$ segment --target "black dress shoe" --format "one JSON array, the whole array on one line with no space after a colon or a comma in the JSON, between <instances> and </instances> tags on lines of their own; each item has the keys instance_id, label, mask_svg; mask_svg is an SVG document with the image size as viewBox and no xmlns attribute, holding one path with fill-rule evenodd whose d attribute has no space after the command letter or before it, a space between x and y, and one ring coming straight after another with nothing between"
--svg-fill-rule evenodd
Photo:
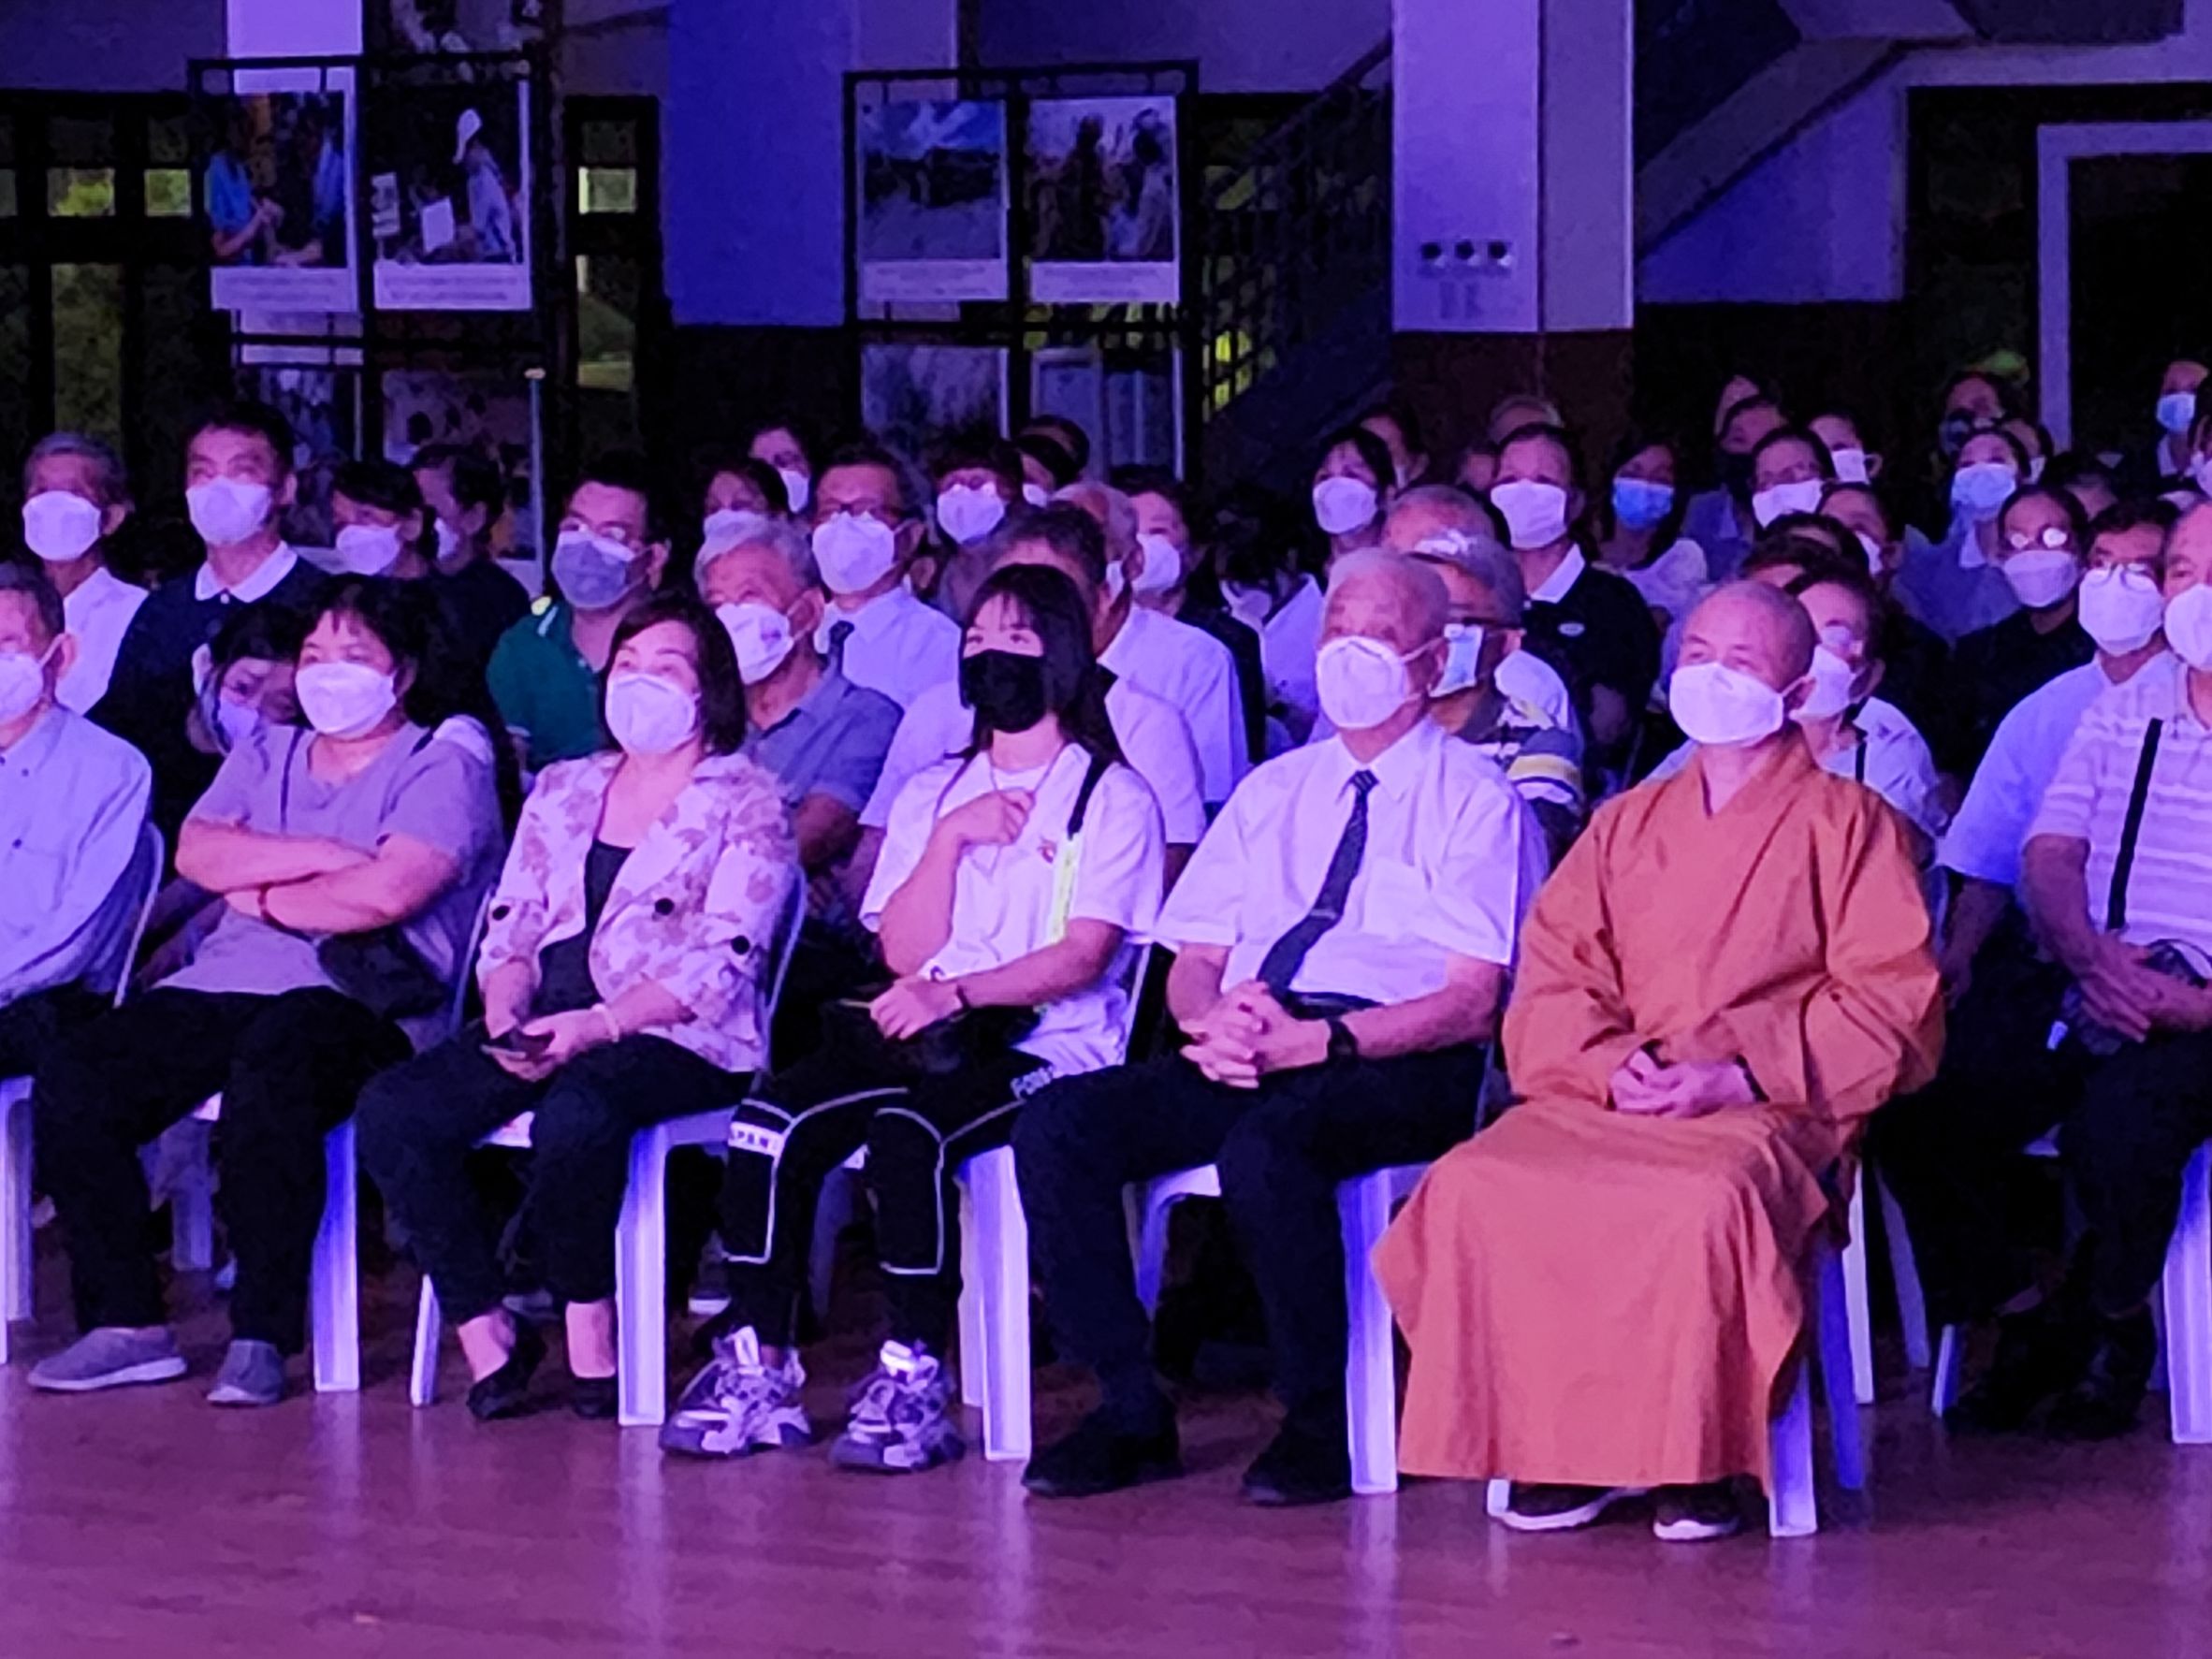
<instances>
[{"instance_id":1,"label":"black dress shoe","mask_svg":"<svg viewBox=\"0 0 2212 1659\"><path fill-rule=\"evenodd\" d=\"M473 1384L466 1398L469 1410L480 1421L493 1421L523 1416L529 1411L528 1395L531 1379L546 1354L544 1340L530 1321L518 1319L514 1324L515 1341L507 1360L499 1369Z\"/></svg>"},{"instance_id":2,"label":"black dress shoe","mask_svg":"<svg viewBox=\"0 0 2212 1659\"><path fill-rule=\"evenodd\" d=\"M2082 1375L2092 1342L2081 1320L2056 1302L2045 1302L2032 1310L2001 1318L1998 1348L1988 1372L1944 1414L1945 1427L1967 1433L1994 1434L2018 1433L2044 1403L2061 1393Z\"/></svg>"},{"instance_id":3,"label":"black dress shoe","mask_svg":"<svg viewBox=\"0 0 2212 1659\"><path fill-rule=\"evenodd\" d=\"M1161 1426L1149 1433L1125 1433L1103 1409L1092 1412L1070 1434L1034 1454L1024 1473L1023 1484L1031 1493L1043 1498L1071 1498L1095 1496L1183 1475L1176 1428L1171 1413L1165 1416Z\"/></svg>"},{"instance_id":4,"label":"black dress shoe","mask_svg":"<svg viewBox=\"0 0 2212 1659\"><path fill-rule=\"evenodd\" d=\"M1352 1494L1348 1448L1342 1430L1328 1437L1287 1425L1245 1474L1241 1490L1245 1500L1259 1506L1284 1507L1310 1506L1344 1500Z\"/></svg>"},{"instance_id":5,"label":"black dress shoe","mask_svg":"<svg viewBox=\"0 0 2212 1659\"><path fill-rule=\"evenodd\" d=\"M2046 1427L2054 1438L2074 1441L2107 1440L2126 1434L2136 1426L2140 1405L2159 1353L2157 1328L2148 1310L2119 1319L2098 1319L2095 1344L2084 1376L2054 1405Z\"/></svg>"},{"instance_id":6,"label":"black dress shoe","mask_svg":"<svg viewBox=\"0 0 2212 1659\"><path fill-rule=\"evenodd\" d=\"M618 1378L613 1376L600 1377L572 1377L571 1407L575 1417L587 1421L614 1420L619 1410Z\"/></svg>"}]
</instances>

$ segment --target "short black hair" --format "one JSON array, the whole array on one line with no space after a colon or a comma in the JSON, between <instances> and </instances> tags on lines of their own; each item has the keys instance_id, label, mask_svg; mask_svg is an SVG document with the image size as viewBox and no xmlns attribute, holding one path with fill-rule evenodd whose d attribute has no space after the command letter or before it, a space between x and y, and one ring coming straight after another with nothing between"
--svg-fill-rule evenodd
<instances>
[{"instance_id":1,"label":"short black hair","mask_svg":"<svg viewBox=\"0 0 2212 1659\"><path fill-rule=\"evenodd\" d=\"M2042 482L2022 484L2007 500L2000 510L1997 523L2001 533L2011 512L2023 502L2033 500L2047 500L2057 504L2067 520L2078 555L2086 560L2090 541L2089 518L2077 500L2068 490Z\"/></svg>"},{"instance_id":2,"label":"short black hair","mask_svg":"<svg viewBox=\"0 0 2212 1659\"><path fill-rule=\"evenodd\" d=\"M1952 398L1964 385L1978 382L1989 387L1997 396L2000 413L1997 418L2001 421L2016 414L2016 399L2011 384L1991 371L1982 369L1969 368L1953 372L1944 382L1938 401L1939 411L1947 408Z\"/></svg>"},{"instance_id":3,"label":"short black hair","mask_svg":"<svg viewBox=\"0 0 2212 1659\"><path fill-rule=\"evenodd\" d=\"M1173 506L1195 542L1206 540L1212 531L1209 524L1201 521L1206 517L1200 498L1168 468L1156 466L1128 465L1114 469L1108 482L1132 499L1143 494L1157 495Z\"/></svg>"},{"instance_id":4,"label":"short black hair","mask_svg":"<svg viewBox=\"0 0 2212 1659\"><path fill-rule=\"evenodd\" d=\"M1059 447L1069 458L1073 475L1081 476L1087 469L1093 452L1089 435L1080 423L1064 415L1044 413L1032 415L1020 429L1022 438L1041 437Z\"/></svg>"},{"instance_id":5,"label":"short black hair","mask_svg":"<svg viewBox=\"0 0 2212 1659\"><path fill-rule=\"evenodd\" d=\"M2125 500L2117 502L2096 517L2089 525L2089 540L2091 544L2103 536L2147 527L2159 530L2161 533L2170 531L2179 518L2180 511L2174 503L2161 497L2146 500Z\"/></svg>"},{"instance_id":6,"label":"short black hair","mask_svg":"<svg viewBox=\"0 0 2212 1659\"><path fill-rule=\"evenodd\" d=\"M1375 476L1377 491L1394 489L1397 481L1395 468L1387 447L1379 438L1362 426L1354 425L1338 429L1327 435L1318 449L1315 472L1327 463L1328 456L1340 446L1353 447Z\"/></svg>"},{"instance_id":7,"label":"short black hair","mask_svg":"<svg viewBox=\"0 0 2212 1659\"><path fill-rule=\"evenodd\" d=\"M1370 407L1361 415L1355 424L1364 427L1375 420L1388 421L1396 429L1403 444L1409 455L1427 456L1427 449L1423 433L1417 417L1409 405L1393 402L1382 402Z\"/></svg>"},{"instance_id":8,"label":"short black hair","mask_svg":"<svg viewBox=\"0 0 2212 1659\"><path fill-rule=\"evenodd\" d=\"M66 630L66 620L62 595L47 572L40 566L18 560L0 560L0 592L18 592L28 598L41 628L50 642Z\"/></svg>"},{"instance_id":9,"label":"short black hair","mask_svg":"<svg viewBox=\"0 0 2212 1659\"><path fill-rule=\"evenodd\" d=\"M1723 413L1714 439L1716 447L1722 443L1730 428L1740 415L1749 411L1759 408L1770 408L1778 415L1784 415L1782 405L1773 394L1763 389L1736 401Z\"/></svg>"},{"instance_id":10,"label":"short black hair","mask_svg":"<svg viewBox=\"0 0 2212 1659\"><path fill-rule=\"evenodd\" d=\"M818 461L824 448L820 433L812 423L789 411L776 409L754 422L747 429L744 448L749 452L752 444L769 432L782 432L789 436L802 452L810 475L819 471Z\"/></svg>"},{"instance_id":11,"label":"short black hair","mask_svg":"<svg viewBox=\"0 0 2212 1659\"><path fill-rule=\"evenodd\" d=\"M1564 427L1547 423L1531 423L1513 429L1501 440L1497 446L1500 459L1507 449L1521 444L1537 442L1550 444L1565 458L1572 489L1580 492L1583 486L1582 463L1579 448L1572 434Z\"/></svg>"},{"instance_id":12,"label":"short black hair","mask_svg":"<svg viewBox=\"0 0 2212 1659\"><path fill-rule=\"evenodd\" d=\"M228 607L209 646L215 681L231 665L244 660L294 662L314 618L310 612L298 605L266 599L247 605Z\"/></svg>"},{"instance_id":13,"label":"short black hair","mask_svg":"<svg viewBox=\"0 0 2212 1659\"><path fill-rule=\"evenodd\" d=\"M1063 444L1053 438L1039 433L1026 432L1016 439L1015 447L1018 453L1038 462L1053 480L1055 488L1064 488L1075 482L1082 474L1082 470Z\"/></svg>"},{"instance_id":14,"label":"short black hair","mask_svg":"<svg viewBox=\"0 0 2212 1659\"><path fill-rule=\"evenodd\" d=\"M1792 566L1824 580L1854 573L1863 574L1865 561L1855 534L1843 526L1816 515L1789 515L1776 521L1760 536L1742 564L1739 575L1747 578L1767 570Z\"/></svg>"},{"instance_id":15,"label":"short black hair","mask_svg":"<svg viewBox=\"0 0 2212 1659\"><path fill-rule=\"evenodd\" d=\"M1041 543L1082 570L1095 591L1104 585L1107 560L1104 532L1096 519L1078 507L1066 503L1056 503L1020 516L1000 532L1005 548L1026 540Z\"/></svg>"},{"instance_id":16,"label":"short black hair","mask_svg":"<svg viewBox=\"0 0 2212 1659\"><path fill-rule=\"evenodd\" d=\"M1885 534L1894 535L1897 526L1897 517L1878 488L1870 482L1833 480L1824 488L1819 517L1833 518L1826 511L1827 503L1840 494L1849 493L1862 495L1870 501L1882 517Z\"/></svg>"},{"instance_id":17,"label":"short black hair","mask_svg":"<svg viewBox=\"0 0 2212 1659\"><path fill-rule=\"evenodd\" d=\"M2042 481L2056 488L2070 489L2079 484L2094 482L2117 494L2115 468L2091 452L2076 449L2059 453L2046 462Z\"/></svg>"},{"instance_id":18,"label":"short black hair","mask_svg":"<svg viewBox=\"0 0 2212 1659\"><path fill-rule=\"evenodd\" d=\"M1063 731L1096 757L1111 762L1121 760L1120 747L1104 706L1105 683L1096 660L1090 609L1073 582L1058 569L1030 565L1009 565L993 572L972 596L963 620L963 634L988 605L1000 600L1018 607L1042 644L1044 706L1060 720ZM975 717L970 753L986 747L994 732L978 710Z\"/></svg>"},{"instance_id":19,"label":"short black hair","mask_svg":"<svg viewBox=\"0 0 2212 1659\"><path fill-rule=\"evenodd\" d=\"M714 613L688 589L677 588L652 595L625 617L614 633L609 659L646 629L670 622L685 628L693 636L700 699L700 727L706 751L720 756L739 751L749 732L744 686L730 636Z\"/></svg>"},{"instance_id":20,"label":"short black hair","mask_svg":"<svg viewBox=\"0 0 2212 1659\"><path fill-rule=\"evenodd\" d=\"M1870 623L1869 646L1879 651L1879 637L1886 614L1886 602L1863 564L1848 562L1831 564L1825 562L1816 569L1809 567L1802 575L1786 584L1784 590L1800 599L1807 590L1817 586L1836 587L1851 592L1866 608Z\"/></svg>"},{"instance_id":21,"label":"short black hair","mask_svg":"<svg viewBox=\"0 0 2212 1659\"><path fill-rule=\"evenodd\" d=\"M474 448L453 444L434 444L417 451L409 466L415 474L432 470L443 473L455 499L463 510L478 506L485 510L487 531L497 522L506 508L506 478L497 463Z\"/></svg>"},{"instance_id":22,"label":"short black hair","mask_svg":"<svg viewBox=\"0 0 2212 1659\"><path fill-rule=\"evenodd\" d=\"M884 471L894 478L902 522L921 517L922 505L915 493L915 482L911 467L907 458L884 444L870 442L843 445L832 455L820 470L818 479L839 468L870 467ZM819 498L819 486L814 494Z\"/></svg>"},{"instance_id":23,"label":"short black hair","mask_svg":"<svg viewBox=\"0 0 2212 1659\"><path fill-rule=\"evenodd\" d=\"M928 464L931 480L938 480L955 471L977 469L987 471L1004 482L1014 496L1019 497L1023 481L1022 452L1008 441L985 430L953 434L933 451Z\"/></svg>"},{"instance_id":24,"label":"short black hair","mask_svg":"<svg viewBox=\"0 0 2212 1659\"><path fill-rule=\"evenodd\" d=\"M1832 455L1825 441L1808 428L1785 425L1769 432L1756 444L1748 455L1754 471L1759 458L1770 448L1785 444L1796 444L1810 449L1819 464L1824 481L1834 480L1835 474Z\"/></svg>"},{"instance_id":25,"label":"short black hair","mask_svg":"<svg viewBox=\"0 0 2212 1659\"><path fill-rule=\"evenodd\" d=\"M717 446L704 452L696 458L692 499L704 501L716 477L725 474L743 478L761 493L771 513L786 517L792 510L789 492L780 473L774 467L744 452Z\"/></svg>"},{"instance_id":26,"label":"short black hair","mask_svg":"<svg viewBox=\"0 0 2212 1659\"><path fill-rule=\"evenodd\" d=\"M414 551L434 551L434 516L429 513L412 470L383 459L347 460L336 470L331 482L331 492L360 504L402 517L419 513L423 523Z\"/></svg>"},{"instance_id":27,"label":"short black hair","mask_svg":"<svg viewBox=\"0 0 2212 1659\"><path fill-rule=\"evenodd\" d=\"M633 451L616 450L602 453L586 464L575 476L566 499L573 502L575 494L588 484L622 490L638 496L646 508L648 540L656 544L666 540L666 520L662 511L653 467L644 455Z\"/></svg>"},{"instance_id":28,"label":"short black hair","mask_svg":"<svg viewBox=\"0 0 2212 1659\"><path fill-rule=\"evenodd\" d=\"M259 438L268 444L275 458L278 477L289 476L294 467L295 432L287 419L274 407L256 400L240 398L225 400L203 412L191 429L193 438L211 431L222 431Z\"/></svg>"}]
</instances>

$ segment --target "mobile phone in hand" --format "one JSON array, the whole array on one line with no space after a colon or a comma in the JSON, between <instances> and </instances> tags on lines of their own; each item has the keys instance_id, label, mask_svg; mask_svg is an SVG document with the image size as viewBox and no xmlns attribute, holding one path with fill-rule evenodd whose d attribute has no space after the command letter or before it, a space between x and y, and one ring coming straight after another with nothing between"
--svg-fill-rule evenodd
<instances>
[{"instance_id":1,"label":"mobile phone in hand","mask_svg":"<svg viewBox=\"0 0 2212 1659\"><path fill-rule=\"evenodd\" d=\"M541 1032L532 1033L517 1026L486 1046L518 1058L534 1059L541 1057L552 1044L551 1033Z\"/></svg>"}]
</instances>

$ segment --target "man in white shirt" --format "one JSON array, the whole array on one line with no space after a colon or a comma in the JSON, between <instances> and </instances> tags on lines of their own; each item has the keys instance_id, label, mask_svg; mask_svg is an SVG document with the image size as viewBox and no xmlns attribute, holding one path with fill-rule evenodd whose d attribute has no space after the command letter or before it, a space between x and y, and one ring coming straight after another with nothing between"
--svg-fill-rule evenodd
<instances>
[{"instance_id":1,"label":"man in white shirt","mask_svg":"<svg viewBox=\"0 0 2212 1659\"><path fill-rule=\"evenodd\" d=\"M1086 479L1063 488L1054 499L1083 510L1104 533L1107 568L1105 618L1099 647L1100 665L1180 709L1199 750L1205 804L1218 808L1248 769L1249 759L1234 659L1227 647L1200 629L1134 602L1146 553L1138 538L1136 512L1127 494L1108 485Z\"/></svg>"},{"instance_id":2,"label":"man in white shirt","mask_svg":"<svg viewBox=\"0 0 2212 1659\"><path fill-rule=\"evenodd\" d=\"M0 561L0 1079L28 1074L62 1030L102 1007L128 932L133 871L151 792L151 769L136 750L58 703L58 688L75 662L76 643L64 629L64 604L52 584L37 570Z\"/></svg>"},{"instance_id":3,"label":"man in white shirt","mask_svg":"<svg viewBox=\"0 0 2212 1659\"><path fill-rule=\"evenodd\" d=\"M106 691L125 630L147 596L145 589L122 581L107 567L106 547L132 511L125 471L116 454L100 441L74 432L55 432L39 441L24 467L22 523L25 546L41 560L64 601L67 630L76 642L76 659L57 693L61 706L80 714L93 707Z\"/></svg>"},{"instance_id":4,"label":"man in white shirt","mask_svg":"<svg viewBox=\"0 0 2212 1659\"><path fill-rule=\"evenodd\" d=\"M1171 886L1207 827L1199 757L1182 711L1128 679L1115 676L1105 696L1107 712L1128 764L1151 789L1162 813L1167 849L1167 878ZM958 684L948 680L923 692L906 711L885 758L877 785L861 814L862 841L851 864L859 882L865 883L876 862L893 803L912 777L968 747L974 731L974 715L961 700ZM1074 508L1060 505L1027 514L995 540L994 561L1041 564L1059 570L1072 580L1093 610L1097 638L1110 623L1113 603L1105 591L1105 543L1093 519Z\"/></svg>"},{"instance_id":5,"label":"man in white shirt","mask_svg":"<svg viewBox=\"0 0 2212 1659\"><path fill-rule=\"evenodd\" d=\"M880 692L905 708L932 685L956 677L961 634L959 625L915 597L907 584L908 574L928 530L906 463L886 449L856 445L833 458L815 484L811 513L814 553L830 603L816 633L818 649L851 684Z\"/></svg>"},{"instance_id":6,"label":"man in white shirt","mask_svg":"<svg viewBox=\"0 0 2212 1659\"><path fill-rule=\"evenodd\" d=\"M2002 1314L1993 1368L1953 1409L1957 1419L1984 1431L2017 1431L2049 1399L2048 1431L2060 1438L2103 1439L2132 1428L2159 1348L2147 1298L2159 1281L2180 1207L2183 1172L2212 1126L2212 502L2184 514L2166 541L2163 628L2170 648L2101 695L2081 717L2029 829L2020 862L2027 907L2036 936L2060 968L2036 996L1973 999L1957 1022L1937 1082L1877 1120L1876 1156L1905 1209L1933 1315L1948 1323ZM2044 1298L2012 1182L2021 1149L2054 1128L2070 1196L2085 1224L2066 1294Z\"/></svg>"},{"instance_id":7,"label":"man in white shirt","mask_svg":"<svg viewBox=\"0 0 2212 1659\"><path fill-rule=\"evenodd\" d=\"M1173 1475L1181 1468L1172 1412L1152 1374L1124 1229L1123 1192L1128 1184L1212 1161L1264 1306L1286 1423L1244 1480L1246 1497L1266 1505L1324 1502L1350 1492L1343 1385L1347 1333L1336 1185L1375 1168L1431 1160L1468 1135L1521 918L1545 868L1543 839L1498 768L1427 718L1428 694L1442 670L1447 598L1440 579L1418 563L1379 552L1344 557L1332 574L1317 664L1318 693L1339 734L1264 764L1236 791L1162 911L1157 937L1179 952L1168 982L1168 1005L1191 1041L1182 1054L1053 1084L1032 1099L1014 1137L1024 1205L1061 1350L1099 1372L1104 1403L1072 1436L1038 1453L1024 1480L1040 1496L1084 1496Z\"/></svg>"}]
</instances>

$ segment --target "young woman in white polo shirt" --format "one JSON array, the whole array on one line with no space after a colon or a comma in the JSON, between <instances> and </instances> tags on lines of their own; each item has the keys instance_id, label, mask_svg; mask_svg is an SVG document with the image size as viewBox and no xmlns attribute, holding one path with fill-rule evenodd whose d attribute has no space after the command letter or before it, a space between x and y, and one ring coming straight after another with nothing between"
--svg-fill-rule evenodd
<instances>
[{"instance_id":1,"label":"young woman in white polo shirt","mask_svg":"<svg viewBox=\"0 0 2212 1659\"><path fill-rule=\"evenodd\" d=\"M815 1212L824 1179L863 1148L890 1306L890 1336L831 1456L838 1465L881 1472L917 1472L962 1455L954 1381L945 1357L959 1298L956 1174L969 1157L1008 1143L1021 1102L1052 1078L1100 1069L1122 1059L1128 969L1158 909L1165 846L1158 809L1143 781L1122 762L1104 708L1087 608L1074 584L1057 569L1010 565L981 587L968 615L960 681L975 727L969 747L916 775L896 797L862 912L895 981L880 996L831 1010L824 1048L747 1099L734 1123L720 1215L734 1302L713 1361L691 1385L662 1435L667 1450L731 1457L810 1441L796 1341Z\"/></svg>"}]
</instances>

